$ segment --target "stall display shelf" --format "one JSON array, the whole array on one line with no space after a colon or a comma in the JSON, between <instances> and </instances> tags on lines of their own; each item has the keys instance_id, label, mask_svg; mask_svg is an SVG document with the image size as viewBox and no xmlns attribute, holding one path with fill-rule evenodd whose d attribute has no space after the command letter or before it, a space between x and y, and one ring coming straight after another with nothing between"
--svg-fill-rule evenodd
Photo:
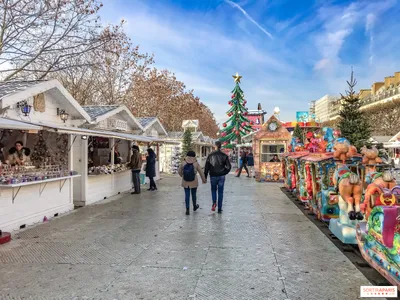
<instances>
[{"instance_id":1,"label":"stall display shelf","mask_svg":"<svg viewBox=\"0 0 400 300\"><path fill-rule=\"evenodd\" d=\"M22 187L32 185L39 184L39 194L40 196L43 192L48 182L60 181L60 192L61 192L64 186L66 181L73 178L79 177L82 175L74 175L70 176L60 177L48 179L35 181L27 182L12 184L0 184L0 188L4 189L11 188L12 188L12 202L14 203L15 200L18 195L19 192ZM16 191L15 193L15 189L17 189Z\"/></svg>"}]
</instances>

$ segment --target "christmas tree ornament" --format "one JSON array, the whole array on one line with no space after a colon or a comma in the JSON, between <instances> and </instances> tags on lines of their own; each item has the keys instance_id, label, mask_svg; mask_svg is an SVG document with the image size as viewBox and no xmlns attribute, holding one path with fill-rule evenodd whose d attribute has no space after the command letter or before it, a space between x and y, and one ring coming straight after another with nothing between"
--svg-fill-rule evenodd
<instances>
[{"instance_id":1,"label":"christmas tree ornament","mask_svg":"<svg viewBox=\"0 0 400 300\"><path fill-rule=\"evenodd\" d=\"M231 99L234 99L235 97L234 93L231 97Z\"/></svg>"},{"instance_id":2,"label":"christmas tree ornament","mask_svg":"<svg viewBox=\"0 0 400 300\"><path fill-rule=\"evenodd\" d=\"M225 124L224 122L223 127L225 127L226 129L227 125L226 122Z\"/></svg>"},{"instance_id":3,"label":"christmas tree ornament","mask_svg":"<svg viewBox=\"0 0 400 300\"><path fill-rule=\"evenodd\" d=\"M243 77L241 75L240 77L237 71L236 75L232 75L233 79L234 77L234 82L236 83L240 83L240 79Z\"/></svg>"}]
</instances>

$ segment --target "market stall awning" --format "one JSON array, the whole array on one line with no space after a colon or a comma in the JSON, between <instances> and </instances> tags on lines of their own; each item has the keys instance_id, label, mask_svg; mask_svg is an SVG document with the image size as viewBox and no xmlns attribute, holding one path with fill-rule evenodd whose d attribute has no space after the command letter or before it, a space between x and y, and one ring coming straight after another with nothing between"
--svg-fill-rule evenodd
<instances>
[{"instance_id":1,"label":"market stall awning","mask_svg":"<svg viewBox=\"0 0 400 300\"><path fill-rule=\"evenodd\" d=\"M0 118L0 128L3 129L22 130L30 130L35 131L42 130L42 127L15 120L4 118Z\"/></svg>"},{"instance_id":2,"label":"market stall awning","mask_svg":"<svg viewBox=\"0 0 400 300\"><path fill-rule=\"evenodd\" d=\"M180 143L180 142L167 139L163 139L152 137L145 137L150 139L154 142L160 143L171 144L179 145Z\"/></svg>"},{"instance_id":3,"label":"market stall awning","mask_svg":"<svg viewBox=\"0 0 400 300\"><path fill-rule=\"evenodd\" d=\"M66 134L94 136L113 138L129 140L143 142L154 142L149 138L145 137L131 134L117 132L107 131L94 130L83 128L73 127L54 124L37 123L19 122L25 125L32 126L39 128L38 130L53 130L58 133L66 133Z\"/></svg>"}]
</instances>

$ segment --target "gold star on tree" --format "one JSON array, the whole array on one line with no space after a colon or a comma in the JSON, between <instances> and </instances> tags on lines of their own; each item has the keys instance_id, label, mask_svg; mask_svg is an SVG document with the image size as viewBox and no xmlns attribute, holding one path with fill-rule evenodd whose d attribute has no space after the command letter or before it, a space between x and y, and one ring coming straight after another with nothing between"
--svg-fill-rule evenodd
<instances>
[{"instance_id":1,"label":"gold star on tree","mask_svg":"<svg viewBox=\"0 0 400 300\"><path fill-rule=\"evenodd\" d=\"M243 77L241 75L240 77L237 71L236 75L232 75L232 76L234 79L235 83L240 83L240 79Z\"/></svg>"}]
</instances>

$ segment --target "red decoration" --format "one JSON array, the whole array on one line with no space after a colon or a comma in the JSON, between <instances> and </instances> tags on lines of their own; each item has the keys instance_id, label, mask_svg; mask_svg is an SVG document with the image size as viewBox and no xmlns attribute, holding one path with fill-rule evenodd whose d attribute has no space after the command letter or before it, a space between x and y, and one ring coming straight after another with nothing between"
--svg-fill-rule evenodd
<instances>
[{"instance_id":1,"label":"red decoration","mask_svg":"<svg viewBox=\"0 0 400 300\"><path fill-rule=\"evenodd\" d=\"M236 135L239 135L240 133L238 129L236 132Z\"/></svg>"},{"instance_id":2,"label":"red decoration","mask_svg":"<svg viewBox=\"0 0 400 300\"><path fill-rule=\"evenodd\" d=\"M233 100L235 97L235 95L233 93L231 97Z\"/></svg>"},{"instance_id":3,"label":"red decoration","mask_svg":"<svg viewBox=\"0 0 400 300\"><path fill-rule=\"evenodd\" d=\"M245 113L244 111L244 115L247 116L248 114L247 110Z\"/></svg>"},{"instance_id":4,"label":"red decoration","mask_svg":"<svg viewBox=\"0 0 400 300\"><path fill-rule=\"evenodd\" d=\"M225 137L227 135L226 132L224 132L220 135L223 137Z\"/></svg>"},{"instance_id":5,"label":"red decoration","mask_svg":"<svg viewBox=\"0 0 400 300\"><path fill-rule=\"evenodd\" d=\"M225 123L224 122L223 127L227 127L227 124Z\"/></svg>"},{"instance_id":6,"label":"red decoration","mask_svg":"<svg viewBox=\"0 0 400 300\"><path fill-rule=\"evenodd\" d=\"M232 102L230 101L227 103L232 106Z\"/></svg>"},{"instance_id":7,"label":"red decoration","mask_svg":"<svg viewBox=\"0 0 400 300\"><path fill-rule=\"evenodd\" d=\"M244 121L242 124L242 127L245 127L246 125L246 123Z\"/></svg>"}]
</instances>

